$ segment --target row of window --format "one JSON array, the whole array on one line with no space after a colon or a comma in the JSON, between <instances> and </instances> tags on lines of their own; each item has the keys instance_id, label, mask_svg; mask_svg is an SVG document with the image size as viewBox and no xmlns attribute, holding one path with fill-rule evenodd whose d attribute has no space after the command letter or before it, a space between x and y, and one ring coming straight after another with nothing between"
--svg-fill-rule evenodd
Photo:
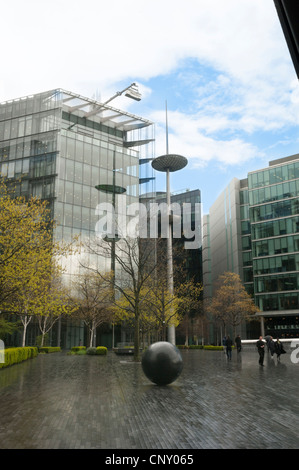
<instances>
[{"instance_id":1,"label":"row of window","mask_svg":"<svg viewBox=\"0 0 299 470\"><path fill-rule=\"evenodd\" d=\"M53 110L35 114L33 115L29 115L10 120L0 121L0 141L5 141L31 135L36 134L47 132L58 129L60 126L60 111L58 108L57 110Z\"/></svg>"},{"instance_id":2,"label":"row of window","mask_svg":"<svg viewBox=\"0 0 299 470\"><path fill-rule=\"evenodd\" d=\"M105 217L105 213L97 215L95 210L100 202L106 202L110 203L112 208L112 199L111 195L100 193L96 190L92 188L82 186L82 190L87 189L86 193L74 192L72 199L67 202L62 202L58 197L55 203L55 209L54 218L60 225L80 229L84 229L94 231L96 224L101 217ZM137 198L133 197L126 197L126 203L130 204L133 202L137 202ZM116 207L116 216L118 213L118 207ZM91 196L87 193L91 189ZM90 202L87 200L83 198L88 197Z\"/></svg>"},{"instance_id":3,"label":"row of window","mask_svg":"<svg viewBox=\"0 0 299 470\"><path fill-rule=\"evenodd\" d=\"M249 204L252 205L270 202L272 201L284 199L292 197L295 197L299 195L299 179L292 181L288 182L270 186L263 188L258 189L249 192Z\"/></svg>"},{"instance_id":4,"label":"row of window","mask_svg":"<svg viewBox=\"0 0 299 470\"><path fill-rule=\"evenodd\" d=\"M65 181L59 180L57 186L57 197L59 202L73 204L95 209L99 202L100 194L106 194L98 191L94 186L96 185L90 186L90 181L88 184L74 183L69 181ZM136 202L136 198L138 195L138 184L134 184L130 186L126 186L126 201L129 205L130 202ZM111 202L112 204L112 196L110 195Z\"/></svg>"},{"instance_id":5,"label":"row of window","mask_svg":"<svg viewBox=\"0 0 299 470\"><path fill-rule=\"evenodd\" d=\"M292 274L276 276L263 277L255 278L254 283L255 292L256 294L265 292L264 293L299 290L299 273L292 273Z\"/></svg>"},{"instance_id":6,"label":"row of window","mask_svg":"<svg viewBox=\"0 0 299 470\"><path fill-rule=\"evenodd\" d=\"M287 234L299 233L299 217L294 217L290 218L287 218L273 221L269 221L257 224L251 224L252 238L253 240L263 238L265 238Z\"/></svg>"},{"instance_id":7,"label":"row of window","mask_svg":"<svg viewBox=\"0 0 299 470\"><path fill-rule=\"evenodd\" d=\"M25 176L29 176L31 178L38 178L46 176L54 175L56 170L56 154L52 153L41 156L33 157L20 160L13 161L0 163L0 173L2 177L11 178L20 178Z\"/></svg>"},{"instance_id":8,"label":"row of window","mask_svg":"<svg viewBox=\"0 0 299 470\"><path fill-rule=\"evenodd\" d=\"M91 129L115 136L121 138L122 140L124 136L124 132L116 128L109 127L102 123L99 123L86 118L71 114L63 110L62 115L62 119L69 122L71 124L78 124L87 128L87 129Z\"/></svg>"},{"instance_id":9,"label":"row of window","mask_svg":"<svg viewBox=\"0 0 299 470\"><path fill-rule=\"evenodd\" d=\"M30 114L34 114L40 112L56 108L58 107L59 102L61 99L60 93L51 91L43 93L30 97L23 98L16 100L0 104L0 121L5 119L9 119Z\"/></svg>"},{"instance_id":10,"label":"row of window","mask_svg":"<svg viewBox=\"0 0 299 470\"><path fill-rule=\"evenodd\" d=\"M255 297L255 303L261 311L270 311L274 310L278 311L287 310L295 310L299 308L299 293L295 292L296 293L281 293L278 295L272 294L274 295L268 294L262 294Z\"/></svg>"},{"instance_id":11,"label":"row of window","mask_svg":"<svg viewBox=\"0 0 299 470\"><path fill-rule=\"evenodd\" d=\"M121 171L136 175L136 168L139 164L138 155L130 150L125 149L120 146L96 139L77 134L73 136L75 138L65 137L62 132L61 143L61 153L62 157L79 162L83 162L89 164L99 167Z\"/></svg>"},{"instance_id":12,"label":"row of window","mask_svg":"<svg viewBox=\"0 0 299 470\"><path fill-rule=\"evenodd\" d=\"M249 189L252 189L260 187L267 186L274 184L299 178L299 161L291 163L282 166L272 167L266 169L258 172L248 174L248 185Z\"/></svg>"},{"instance_id":13,"label":"row of window","mask_svg":"<svg viewBox=\"0 0 299 470\"><path fill-rule=\"evenodd\" d=\"M294 236L284 237L267 240L262 240L252 243L252 256L255 257L270 256L285 253L291 253L299 250L299 235Z\"/></svg>"},{"instance_id":14,"label":"row of window","mask_svg":"<svg viewBox=\"0 0 299 470\"><path fill-rule=\"evenodd\" d=\"M292 271L299 271L299 254L291 254L289 255L277 256L269 258L253 259L253 271L255 275L269 274L274 273L280 273Z\"/></svg>"},{"instance_id":15,"label":"row of window","mask_svg":"<svg viewBox=\"0 0 299 470\"><path fill-rule=\"evenodd\" d=\"M26 158L31 156L38 155L55 152L57 149L57 132L49 132L49 133L37 135L29 137L22 139L14 139L7 143L0 143L0 162L5 161Z\"/></svg>"},{"instance_id":16,"label":"row of window","mask_svg":"<svg viewBox=\"0 0 299 470\"><path fill-rule=\"evenodd\" d=\"M250 210L250 219L252 222L256 222L269 219L273 219L285 217L293 215L299 214L299 199L295 198L297 199L292 199L281 202L274 203L261 206L251 207Z\"/></svg>"},{"instance_id":17,"label":"row of window","mask_svg":"<svg viewBox=\"0 0 299 470\"><path fill-rule=\"evenodd\" d=\"M112 184L113 180L113 174L115 177L115 183L120 186L127 186L138 183L138 167L134 166L134 171L117 171L113 172L112 168L108 169L106 167L97 165L92 165L78 161L68 159L60 158L59 163L59 174L60 178L72 182L88 184L94 186L101 183Z\"/></svg>"}]
</instances>

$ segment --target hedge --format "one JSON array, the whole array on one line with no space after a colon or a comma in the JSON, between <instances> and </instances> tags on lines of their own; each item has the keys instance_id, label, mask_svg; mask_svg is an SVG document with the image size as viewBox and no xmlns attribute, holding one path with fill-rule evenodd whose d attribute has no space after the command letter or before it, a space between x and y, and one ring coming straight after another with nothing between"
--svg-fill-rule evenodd
<instances>
[{"instance_id":1,"label":"hedge","mask_svg":"<svg viewBox=\"0 0 299 470\"><path fill-rule=\"evenodd\" d=\"M106 355L107 353L107 348L102 346L100 346L96 348L97 350L97 355Z\"/></svg>"},{"instance_id":2,"label":"hedge","mask_svg":"<svg viewBox=\"0 0 299 470\"><path fill-rule=\"evenodd\" d=\"M46 353L61 352L61 347L39 347L38 350L41 353Z\"/></svg>"},{"instance_id":3,"label":"hedge","mask_svg":"<svg viewBox=\"0 0 299 470\"><path fill-rule=\"evenodd\" d=\"M84 350L86 350L86 346L75 346L71 348L72 353L73 352L76 352Z\"/></svg>"},{"instance_id":4,"label":"hedge","mask_svg":"<svg viewBox=\"0 0 299 470\"><path fill-rule=\"evenodd\" d=\"M176 346L180 349L199 349L208 350L219 351L219 350L223 351L223 346L204 345L188 345L190 346L182 345L181 345ZM234 349L234 346L233 347Z\"/></svg>"},{"instance_id":5,"label":"hedge","mask_svg":"<svg viewBox=\"0 0 299 470\"><path fill-rule=\"evenodd\" d=\"M20 363L28 359L35 358L38 354L38 348L36 347L17 347L15 348L9 348L4 350L4 363L0 363L0 368L2 368L10 366L14 364Z\"/></svg>"},{"instance_id":6,"label":"hedge","mask_svg":"<svg viewBox=\"0 0 299 470\"><path fill-rule=\"evenodd\" d=\"M98 347L91 347L86 350L86 354L91 355L103 355L107 354L107 348L105 347L100 346Z\"/></svg>"},{"instance_id":7,"label":"hedge","mask_svg":"<svg viewBox=\"0 0 299 470\"><path fill-rule=\"evenodd\" d=\"M102 346L94 347L90 347L86 348L86 346L74 346L68 354L81 355L86 355L84 354L91 355L106 355L108 350L107 349L107 348Z\"/></svg>"}]
</instances>

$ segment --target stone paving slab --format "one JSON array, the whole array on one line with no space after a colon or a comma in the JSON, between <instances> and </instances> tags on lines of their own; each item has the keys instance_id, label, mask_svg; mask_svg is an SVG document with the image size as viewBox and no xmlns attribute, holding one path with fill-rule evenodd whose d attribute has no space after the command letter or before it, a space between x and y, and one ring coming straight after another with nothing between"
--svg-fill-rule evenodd
<instances>
[{"instance_id":1,"label":"stone paving slab","mask_svg":"<svg viewBox=\"0 0 299 470\"><path fill-rule=\"evenodd\" d=\"M201 449L299 449L299 364L292 363L289 352L283 356L280 363L265 354L265 367L258 366L258 355L256 351L233 352L233 358L229 362L222 351L182 350L184 367L180 377L169 386L158 386L150 382L143 373L141 364L109 352L107 356L72 356L62 353L45 354L31 360L0 371L0 449L139 449L176 450Z\"/></svg>"}]
</instances>

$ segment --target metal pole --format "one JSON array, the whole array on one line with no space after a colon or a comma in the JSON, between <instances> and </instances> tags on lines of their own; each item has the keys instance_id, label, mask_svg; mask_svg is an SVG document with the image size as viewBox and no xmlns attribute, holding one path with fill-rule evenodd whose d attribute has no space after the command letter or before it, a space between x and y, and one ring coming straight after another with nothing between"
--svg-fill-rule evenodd
<instances>
[{"instance_id":1,"label":"metal pole","mask_svg":"<svg viewBox=\"0 0 299 470\"><path fill-rule=\"evenodd\" d=\"M167 272L168 290L171 296L173 296L174 289L173 286L173 264L172 241L172 225L169 219L169 228L167 240ZM168 215L170 218L170 172L167 168L166 176L167 196ZM175 345L175 326L170 323L168 327L168 340L171 344ZM172 305L171 308L172 311Z\"/></svg>"}]
</instances>

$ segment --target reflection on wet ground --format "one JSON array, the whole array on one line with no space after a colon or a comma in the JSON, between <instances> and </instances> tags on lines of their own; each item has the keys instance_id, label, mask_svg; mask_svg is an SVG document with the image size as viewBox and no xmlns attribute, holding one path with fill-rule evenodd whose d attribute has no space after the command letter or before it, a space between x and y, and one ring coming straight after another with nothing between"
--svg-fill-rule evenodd
<instances>
[{"instance_id":1,"label":"reflection on wet ground","mask_svg":"<svg viewBox=\"0 0 299 470\"><path fill-rule=\"evenodd\" d=\"M180 377L170 385L160 386L151 383L144 375L141 364L109 352L107 356L71 356L64 353L41 355L31 360L0 371L0 449L215 449L294 449L299 447L299 402L298 397L299 375L299 365L291 362L290 353L285 354L279 363L265 354L264 368L258 366L258 355L256 351L234 352L230 362L222 351L182 350L184 367Z\"/></svg>"}]
</instances>

